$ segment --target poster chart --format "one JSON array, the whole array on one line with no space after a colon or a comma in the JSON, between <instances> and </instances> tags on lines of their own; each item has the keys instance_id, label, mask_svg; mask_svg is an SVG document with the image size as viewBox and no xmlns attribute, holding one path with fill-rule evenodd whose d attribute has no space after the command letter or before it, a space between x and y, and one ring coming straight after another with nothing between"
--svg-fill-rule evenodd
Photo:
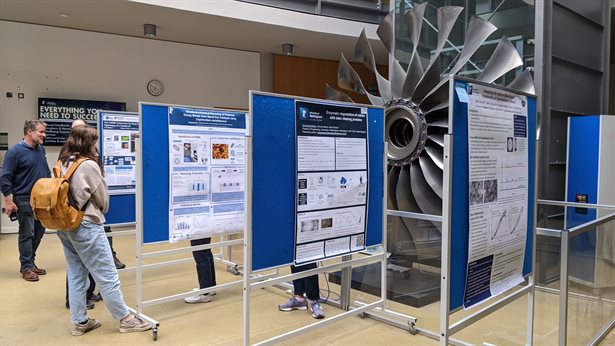
<instances>
[{"instance_id":1,"label":"poster chart","mask_svg":"<svg viewBox=\"0 0 615 346\"><path fill-rule=\"evenodd\" d=\"M62 146L66 140L71 131L71 125L74 120L84 120L88 125L96 127L98 124L98 112L102 110L115 111L122 112L126 110L126 104L123 102L116 102L85 100L57 99L52 98L38 98L38 119L47 123L45 143L46 146Z\"/></svg>"},{"instance_id":2,"label":"poster chart","mask_svg":"<svg viewBox=\"0 0 615 346\"><path fill-rule=\"evenodd\" d=\"M136 188L135 171L135 142L134 135L138 133L139 127L139 119L137 113L99 111L101 146L101 155L105 172L105 180L107 184L110 195L120 194L135 193Z\"/></svg>"},{"instance_id":3,"label":"poster chart","mask_svg":"<svg viewBox=\"0 0 615 346\"><path fill-rule=\"evenodd\" d=\"M175 242L187 239L207 238L216 235L244 232L244 183L246 152L245 154L246 113L204 109L198 109L178 107L169 107L168 117L169 153L169 242Z\"/></svg>"},{"instance_id":4,"label":"poster chart","mask_svg":"<svg viewBox=\"0 0 615 346\"><path fill-rule=\"evenodd\" d=\"M467 89L457 86L456 91L460 100L466 100L468 105L467 125L468 129L469 183L469 238L467 271L464 298L464 307L468 308L484 300L497 295L523 282L523 271L528 222L528 193L529 179L528 156L528 100L525 96L468 82Z\"/></svg>"},{"instance_id":5,"label":"poster chart","mask_svg":"<svg viewBox=\"0 0 615 346\"><path fill-rule=\"evenodd\" d=\"M368 153L367 108L335 105L303 101L295 101L296 148L296 201L295 246L295 264L304 264L365 249L365 240L368 192Z\"/></svg>"}]
</instances>

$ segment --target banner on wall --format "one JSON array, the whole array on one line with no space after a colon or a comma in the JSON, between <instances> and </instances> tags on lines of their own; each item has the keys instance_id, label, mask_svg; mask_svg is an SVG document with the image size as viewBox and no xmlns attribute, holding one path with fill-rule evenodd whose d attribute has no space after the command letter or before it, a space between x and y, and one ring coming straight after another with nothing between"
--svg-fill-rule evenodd
<instances>
[{"instance_id":1,"label":"banner on wall","mask_svg":"<svg viewBox=\"0 0 615 346\"><path fill-rule=\"evenodd\" d=\"M97 127L98 123L98 110L121 111L126 111L126 104L123 102L115 102L82 100L58 99L52 98L38 98L38 119L47 123L45 145L48 146L62 146L70 133L72 121L79 119L84 120L87 124L92 126Z\"/></svg>"},{"instance_id":2,"label":"banner on wall","mask_svg":"<svg viewBox=\"0 0 615 346\"><path fill-rule=\"evenodd\" d=\"M102 159L105 172L105 179L110 195L134 193L136 189L135 168L135 142L134 135L138 133L139 129L139 122L138 113L116 112L99 111L100 128L100 154Z\"/></svg>"},{"instance_id":3,"label":"banner on wall","mask_svg":"<svg viewBox=\"0 0 615 346\"><path fill-rule=\"evenodd\" d=\"M244 232L244 184L246 155L245 148L245 138L247 126L246 113L205 109L197 109L177 107L169 107L169 171L170 175L169 218L169 242L175 242L187 239L207 238L216 235Z\"/></svg>"},{"instance_id":4,"label":"banner on wall","mask_svg":"<svg viewBox=\"0 0 615 346\"><path fill-rule=\"evenodd\" d=\"M296 143L296 207L295 230L295 265L304 264L365 249L365 240L368 193L368 152L367 109L363 107L343 106L311 102L295 101Z\"/></svg>"},{"instance_id":5,"label":"banner on wall","mask_svg":"<svg viewBox=\"0 0 615 346\"><path fill-rule=\"evenodd\" d=\"M469 198L469 239L467 272L463 307L468 308L482 301L500 294L524 281L522 275L527 237L529 172L528 163L528 97L509 92L471 83L466 88L456 87L460 100L466 100L468 105Z\"/></svg>"}]
</instances>

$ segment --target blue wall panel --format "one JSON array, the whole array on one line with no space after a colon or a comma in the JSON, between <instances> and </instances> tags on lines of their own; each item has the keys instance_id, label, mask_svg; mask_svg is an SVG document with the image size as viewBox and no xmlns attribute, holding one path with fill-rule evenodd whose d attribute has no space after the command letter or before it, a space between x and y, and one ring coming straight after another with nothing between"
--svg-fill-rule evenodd
<instances>
[{"instance_id":1,"label":"blue wall panel","mask_svg":"<svg viewBox=\"0 0 615 346\"><path fill-rule=\"evenodd\" d=\"M169 194L169 168L168 117L168 106L141 104L140 132L141 138L142 171L143 201L143 244L165 241L169 240L169 214L168 210Z\"/></svg>"}]
</instances>

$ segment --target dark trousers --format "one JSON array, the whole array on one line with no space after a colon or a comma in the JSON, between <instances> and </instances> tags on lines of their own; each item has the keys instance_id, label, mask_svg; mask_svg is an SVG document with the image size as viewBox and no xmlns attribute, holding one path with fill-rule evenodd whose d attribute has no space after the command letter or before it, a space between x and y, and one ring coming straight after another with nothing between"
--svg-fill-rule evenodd
<instances>
[{"instance_id":1,"label":"dark trousers","mask_svg":"<svg viewBox=\"0 0 615 346\"><path fill-rule=\"evenodd\" d=\"M113 255L116 256L116 252L113 248L113 238L111 237L107 237L107 239L111 248L112 252ZM111 226L106 226L105 224L104 229L106 233L110 233L111 231Z\"/></svg>"},{"instance_id":2,"label":"dark trousers","mask_svg":"<svg viewBox=\"0 0 615 346\"><path fill-rule=\"evenodd\" d=\"M211 287L216 285L214 261L213 255L211 249L205 249L203 250L193 251L193 256L196 263L196 267L199 284L200 289ZM204 238L200 239L190 240L191 246L210 244L211 238Z\"/></svg>"},{"instance_id":3,"label":"dark trousers","mask_svg":"<svg viewBox=\"0 0 615 346\"><path fill-rule=\"evenodd\" d=\"M14 202L18 208L17 214L19 226L18 237L18 244L20 267L20 271L24 271L35 267L35 260L36 252L45 232L45 229L39 221L35 220L32 209L30 205L30 200L29 196L14 196Z\"/></svg>"},{"instance_id":4,"label":"dark trousers","mask_svg":"<svg viewBox=\"0 0 615 346\"><path fill-rule=\"evenodd\" d=\"M313 275L304 278L293 280L294 292L295 295L301 295L305 294L309 300L320 300L318 275ZM315 263L314 263L296 267L291 265L291 273L297 273L302 272L308 270L317 268L317 264Z\"/></svg>"}]
</instances>

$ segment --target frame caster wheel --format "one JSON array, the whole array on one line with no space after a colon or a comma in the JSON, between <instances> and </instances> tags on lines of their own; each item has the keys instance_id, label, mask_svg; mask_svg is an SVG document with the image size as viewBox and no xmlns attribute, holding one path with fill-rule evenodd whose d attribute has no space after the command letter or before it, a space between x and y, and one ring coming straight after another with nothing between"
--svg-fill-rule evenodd
<instances>
[{"instance_id":1,"label":"frame caster wheel","mask_svg":"<svg viewBox=\"0 0 615 346\"><path fill-rule=\"evenodd\" d=\"M158 329L157 327L153 327L152 330L152 338L155 342L158 338Z\"/></svg>"},{"instance_id":2,"label":"frame caster wheel","mask_svg":"<svg viewBox=\"0 0 615 346\"><path fill-rule=\"evenodd\" d=\"M236 267L238 266L234 266L231 270L232 274L236 275L237 277L240 273L240 272L238 268Z\"/></svg>"}]
</instances>

